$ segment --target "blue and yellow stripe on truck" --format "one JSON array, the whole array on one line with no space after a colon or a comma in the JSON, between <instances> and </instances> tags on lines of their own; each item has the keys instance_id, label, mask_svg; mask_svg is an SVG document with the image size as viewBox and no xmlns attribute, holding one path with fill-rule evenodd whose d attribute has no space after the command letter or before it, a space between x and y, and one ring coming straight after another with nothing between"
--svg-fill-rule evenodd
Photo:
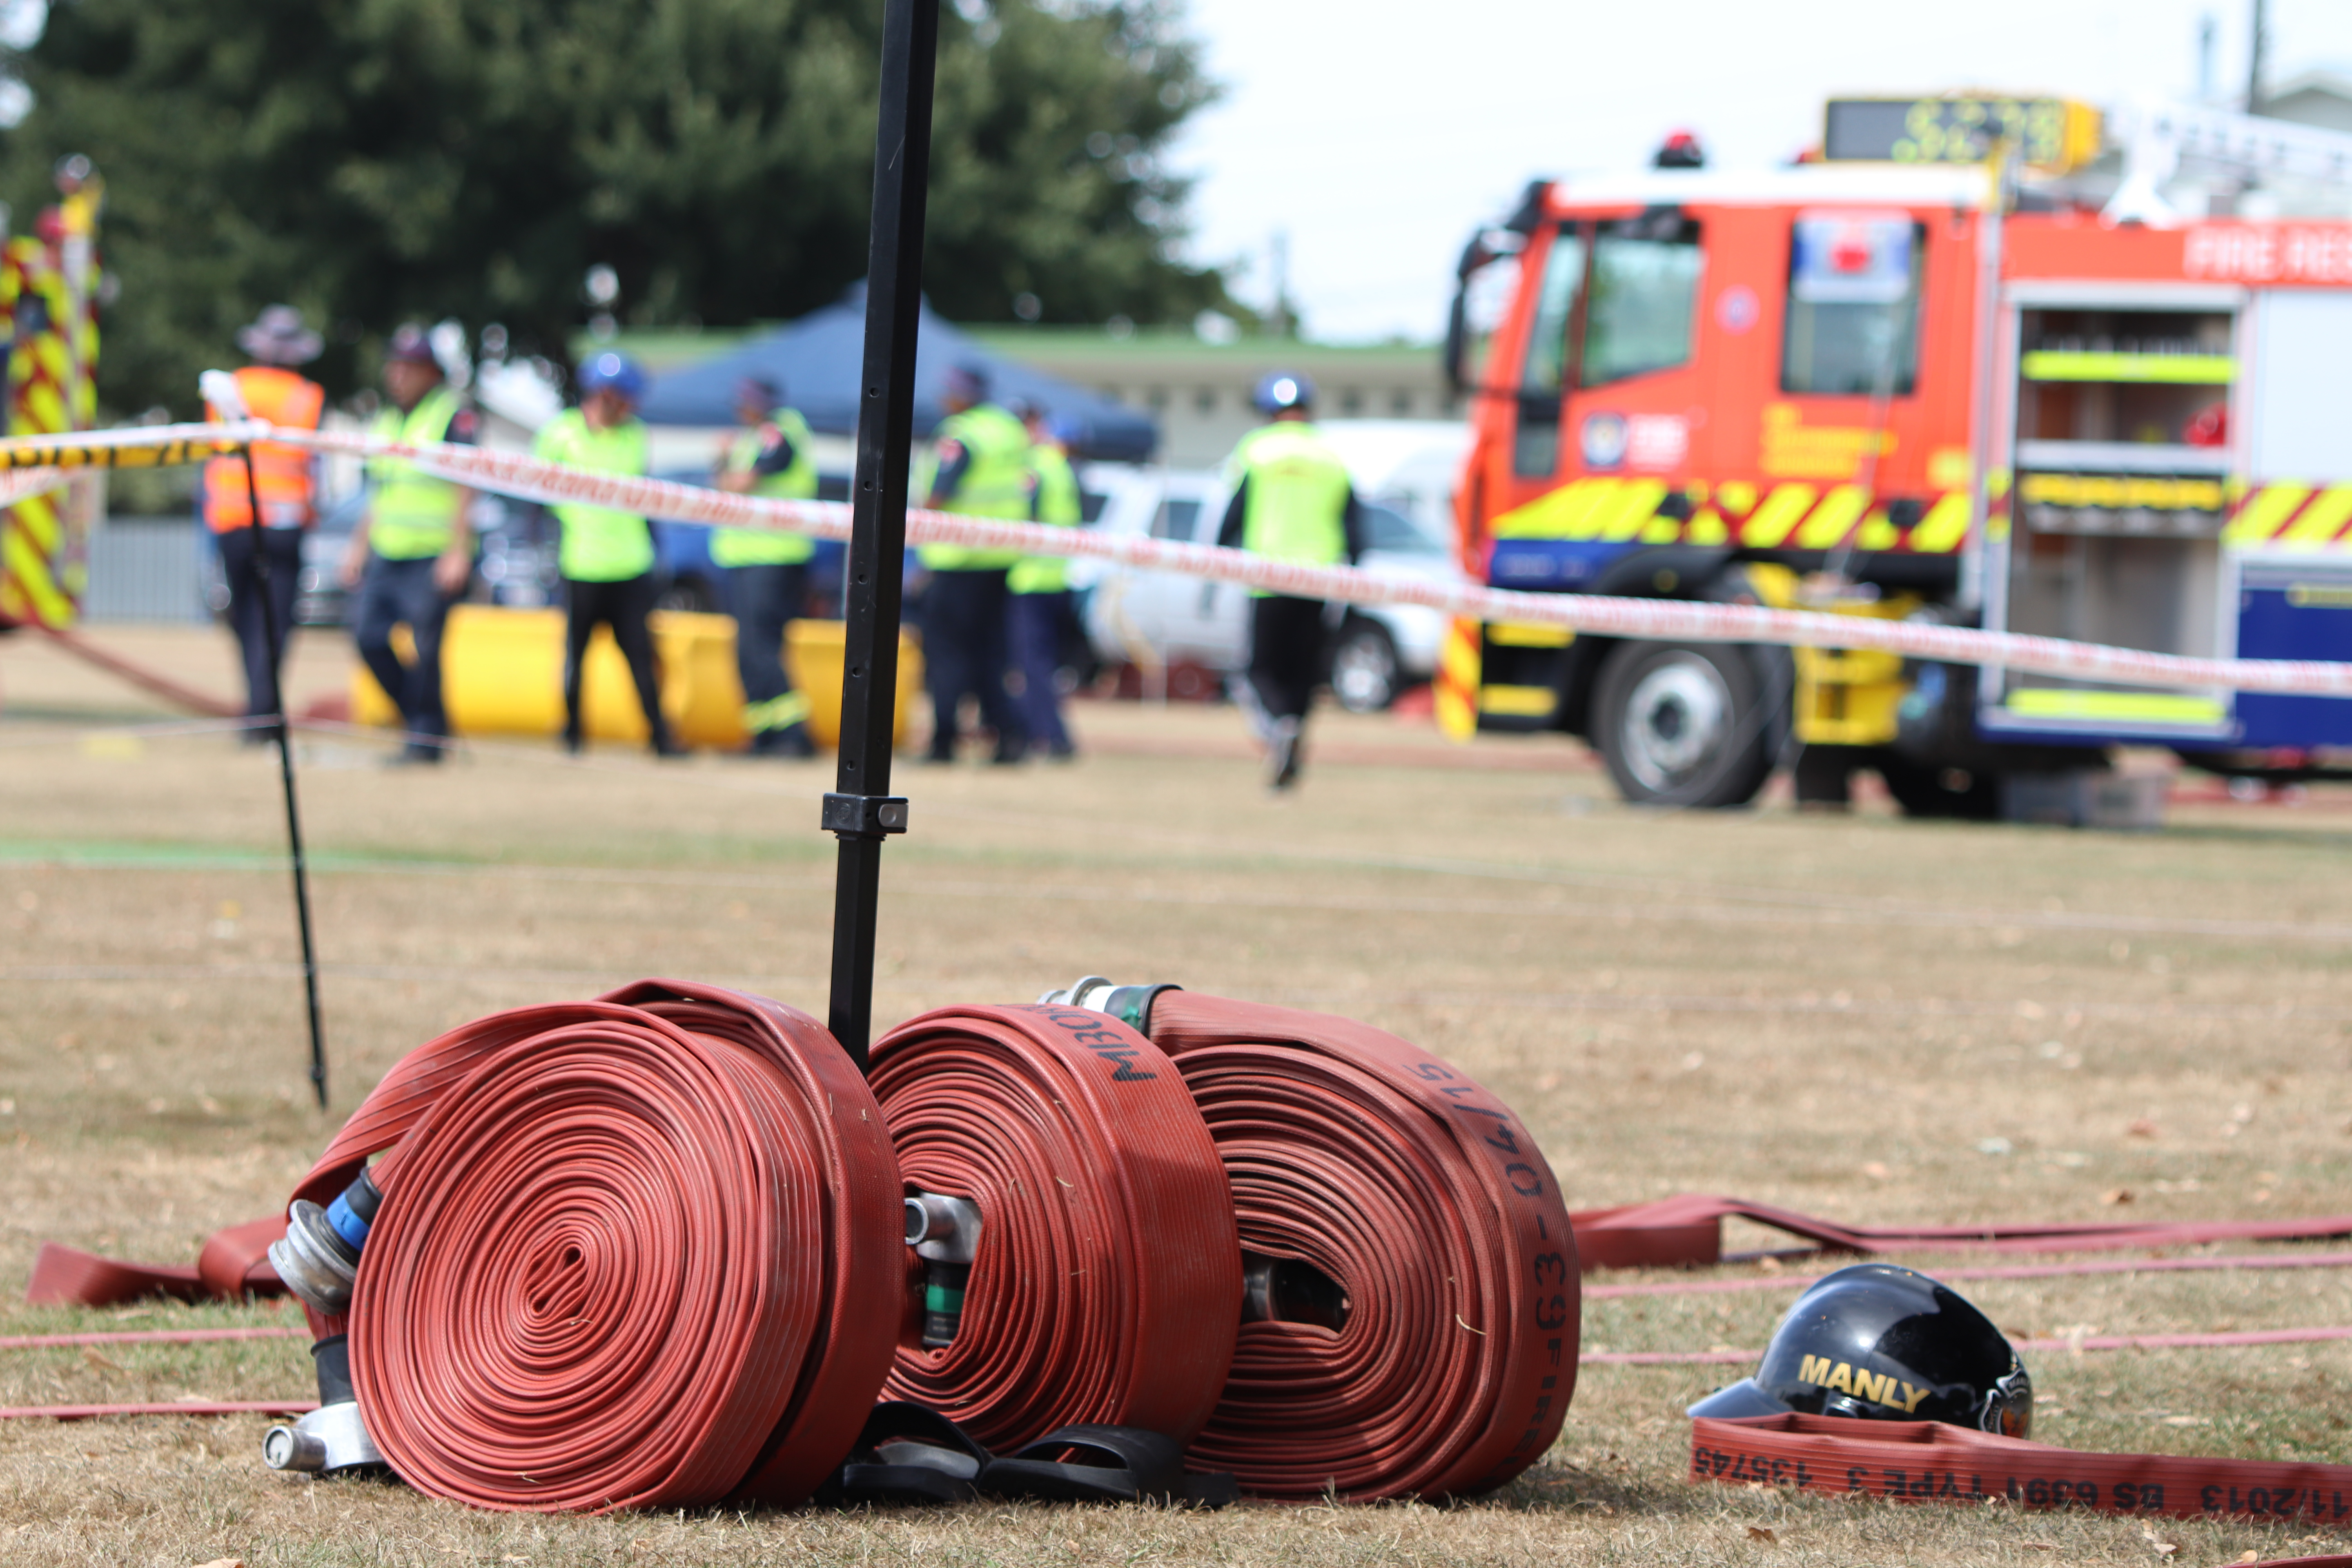
<instances>
[{"instance_id":1,"label":"blue and yellow stripe on truck","mask_svg":"<svg viewBox=\"0 0 2352 1568\"><path fill-rule=\"evenodd\" d=\"M1606 563L1639 547L1666 545L1772 551L1827 551L1843 546L1864 552L1948 556L1959 551L1968 532L1968 493L1958 489L1927 500L1878 496L1856 484L1818 486L1801 482L1671 486L1660 479L1591 477L1571 481L1493 520L1488 571L1492 585L1514 588L1575 588L1590 579Z\"/></svg>"},{"instance_id":2,"label":"blue and yellow stripe on truck","mask_svg":"<svg viewBox=\"0 0 2352 1568\"><path fill-rule=\"evenodd\" d=\"M1915 557L1953 557L1968 543L1969 495L1965 488L1911 499L1874 495L1859 485L1732 481L1717 484L1617 477L1576 479L1492 520L1486 579L1495 587L1542 591L1583 590L1618 560L1646 548L1675 546L1752 552L1769 559L1838 550ZM1986 529L1996 541L2008 538L2014 511L2032 528L2040 518L2063 531L2215 536L2232 552L2352 554L2352 486L2276 481L2254 486L2219 478L2035 473L1994 475ZM1463 621L1450 634L1437 687L1440 723L1462 739L1476 728L1553 728L1560 695L1540 685L1542 668L1557 666L1496 627Z\"/></svg>"}]
</instances>

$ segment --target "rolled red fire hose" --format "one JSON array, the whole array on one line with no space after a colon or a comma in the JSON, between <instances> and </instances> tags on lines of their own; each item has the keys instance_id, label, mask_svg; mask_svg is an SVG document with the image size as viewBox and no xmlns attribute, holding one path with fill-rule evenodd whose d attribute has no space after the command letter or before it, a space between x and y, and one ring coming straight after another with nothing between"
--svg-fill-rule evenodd
<instances>
[{"instance_id":1,"label":"rolled red fire hose","mask_svg":"<svg viewBox=\"0 0 2352 1568\"><path fill-rule=\"evenodd\" d=\"M1711 1266L1721 1261L1721 1220L1733 1216L1780 1228L1815 1245L1811 1251L1881 1255L1895 1252L1975 1250L2071 1253L2204 1245L2221 1240L2294 1241L2352 1237L2352 1215L2263 1220L2025 1224L1913 1227L1853 1226L1744 1199L1706 1194L1681 1194L1647 1203L1571 1213L1582 1268ZM262 1252L284 1232L284 1215L274 1215L217 1233L207 1241L200 1269L110 1258L45 1242L37 1258L26 1299L34 1303L105 1306L158 1294L187 1300L237 1300L247 1294L276 1294L281 1288ZM1778 1288L1780 1281L1761 1281L1756 1288ZM1709 1283L1692 1289L1735 1288Z\"/></svg>"},{"instance_id":2,"label":"rolled red fire hose","mask_svg":"<svg viewBox=\"0 0 2352 1568\"><path fill-rule=\"evenodd\" d=\"M648 980L591 1003L520 1009L477 1021L410 1053L358 1110L295 1195L324 1203L349 1184L369 1154L384 1200L362 1255L349 1321L353 1377L369 1434L401 1476L421 1489L488 1508L552 1510L705 1504L731 1497L788 1504L804 1500L848 1451L887 1373L898 1323L901 1266L899 1179L877 1104L849 1058L814 1019L771 1001L714 987Z\"/></svg>"},{"instance_id":3,"label":"rolled red fire hose","mask_svg":"<svg viewBox=\"0 0 2352 1568\"><path fill-rule=\"evenodd\" d=\"M981 1213L981 1237L953 1339L938 1349L908 1343L898 1351L887 1394L936 1409L1000 1452L1076 1423L1141 1426L1189 1443L1210 1415L1232 1363L1243 1287L1233 1201L1211 1137L1172 1063L1143 1036L1097 1012L1042 1005L944 1007L905 1023L874 1046L870 1079L908 1189L971 1200Z\"/></svg>"},{"instance_id":4,"label":"rolled red fire hose","mask_svg":"<svg viewBox=\"0 0 2352 1568\"><path fill-rule=\"evenodd\" d=\"M1535 1141L1498 1100L1465 1075L1400 1038L1343 1018L1169 991L1150 1005L1150 1037L1175 1058L1226 1167L1245 1257L1309 1266L1345 1292L1339 1325L1273 1317L1244 1323L1223 1398L1190 1452L1193 1463L1233 1471L1248 1492L1284 1500L1472 1493L1500 1484L1536 1461L1558 1436L1575 1386L1580 1293L1576 1247L1560 1193Z\"/></svg>"}]
</instances>

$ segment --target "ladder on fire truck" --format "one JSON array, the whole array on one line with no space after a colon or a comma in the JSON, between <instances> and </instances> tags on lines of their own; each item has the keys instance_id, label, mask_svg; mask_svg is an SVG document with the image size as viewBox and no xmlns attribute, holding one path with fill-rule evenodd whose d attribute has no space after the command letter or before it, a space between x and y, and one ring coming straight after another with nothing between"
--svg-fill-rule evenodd
<instances>
[{"instance_id":1,"label":"ladder on fire truck","mask_svg":"<svg viewBox=\"0 0 2352 1568\"><path fill-rule=\"evenodd\" d=\"M2163 188L2187 166L2252 177L2279 176L2352 189L2352 135L2230 110L2146 99L2130 103L2112 117L2112 127L2124 153L2123 181L2102 215L2110 222L2172 227L2194 216L2179 211L2163 195Z\"/></svg>"}]
</instances>

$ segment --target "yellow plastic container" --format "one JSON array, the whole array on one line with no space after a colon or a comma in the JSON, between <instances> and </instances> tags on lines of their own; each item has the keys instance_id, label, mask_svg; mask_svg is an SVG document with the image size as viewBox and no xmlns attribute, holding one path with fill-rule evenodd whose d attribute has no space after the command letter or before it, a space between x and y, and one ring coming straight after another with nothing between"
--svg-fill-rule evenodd
<instances>
[{"instance_id":1,"label":"yellow plastic container","mask_svg":"<svg viewBox=\"0 0 2352 1568\"><path fill-rule=\"evenodd\" d=\"M443 651L444 698L452 730L458 735L555 735L564 719L562 687L564 617L562 612L464 605L453 607L445 630ZM656 611L650 619L660 671L663 712L682 742L694 746L732 750L745 744L732 617L718 615ZM842 622L801 619L791 622L783 651L794 687L809 695L811 736L823 747L837 745L845 633ZM648 735L627 668L607 628L599 627L588 648L583 684L584 728L593 739L643 743ZM355 723L396 728L397 710L362 666L354 669L351 693ZM915 639L901 632L894 741L904 742L911 700L921 685L922 661ZM411 653L404 626L394 637L404 658Z\"/></svg>"}]
</instances>

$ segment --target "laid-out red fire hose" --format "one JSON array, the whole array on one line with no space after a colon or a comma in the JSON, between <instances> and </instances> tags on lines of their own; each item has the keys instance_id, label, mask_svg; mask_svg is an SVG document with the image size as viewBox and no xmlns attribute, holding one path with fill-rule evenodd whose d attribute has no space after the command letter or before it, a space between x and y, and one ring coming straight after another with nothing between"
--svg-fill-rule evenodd
<instances>
[{"instance_id":1,"label":"laid-out red fire hose","mask_svg":"<svg viewBox=\"0 0 2352 1568\"><path fill-rule=\"evenodd\" d=\"M2031 1507L2077 1507L2106 1512L2181 1517L2210 1516L2341 1525L2352 1517L2352 1466L2076 1451L1934 1422L1893 1422L1790 1413L1737 1419L1697 1419L1693 1423L1692 1479L1760 1483L1827 1493L1859 1493L1910 1500L1979 1501L1997 1498Z\"/></svg>"},{"instance_id":2,"label":"laid-out red fire hose","mask_svg":"<svg viewBox=\"0 0 2352 1568\"><path fill-rule=\"evenodd\" d=\"M1721 1220L1744 1218L1815 1243L1821 1250L1868 1254L1906 1249L2069 1252L2202 1244L2221 1240L2309 1240L2352 1236L2352 1215L2276 1220L2090 1223L1983 1226L1848 1226L1767 1204L1709 1194L1681 1194L1647 1203L1578 1212L1573 1217L1584 1267L1668 1267L1712 1264L1721 1259Z\"/></svg>"},{"instance_id":3,"label":"laid-out red fire hose","mask_svg":"<svg viewBox=\"0 0 2352 1568\"><path fill-rule=\"evenodd\" d=\"M36 1305L111 1306L156 1295L185 1300L240 1300L249 1295L280 1295L285 1288L267 1260L266 1249L285 1234L286 1217L278 1214L222 1229L205 1239L195 1267L150 1264L106 1258L54 1243L44 1243L36 1258L26 1291L26 1301Z\"/></svg>"},{"instance_id":4,"label":"laid-out red fire hose","mask_svg":"<svg viewBox=\"0 0 2352 1568\"><path fill-rule=\"evenodd\" d=\"M1232 1183L1243 1252L1265 1275L1259 1312L1244 1323L1225 1394L1190 1453L1194 1463L1230 1470L1256 1495L1296 1500L1471 1493L1499 1484L1537 1461L1559 1432L1575 1384L1580 1290L1575 1243L1555 1179L1529 1134L1495 1097L1462 1073L1391 1035L1339 1017L1167 991L1150 1005L1150 1032L1182 1071ZM1318 1299L1317 1279L1336 1283L1339 1300ZM1281 1271L1302 1264L1314 1273L1287 1283Z\"/></svg>"},{"instance_id":5,"label":"laid-out red fire hose","mask_svg":"<svg viewBox=\"0 0 2352 1568\"><path fill-rule=\"evenodd\" d=\"M2069 1353L2128 1350L2231 1349L2287 1344L2337 1342L2352 1339L2352 1326L2319 1326L2272 1330L2120 1335L2089 1335L2016 1340L2012 1347L2021 1352L2063 1352ZM1757 1350L1716 1348L1705 1351L1634 1352L1586 1351L1579 1356L1582 1365L1616 1365L1637 1366L1755 1364L1762 1352Z\"/></svg>"},{"instance_id":6,"label":"laid-out red fire hose","mask_svg":"<svg viewBox=\"0 0 2352 1568\"><path fill-rule=\"evenodd\" d=\"M788 1503L803 1500L849 1449L887 1373L899 1320L899 1179L877 1105L848 1058L814 1018L764 999L706 986L648 980L591 1003L518 1009L468 1025L410 1053L369 1096L295 1194L320 1203L344 1190L372 1153L383 1202L360 1259L349 1321L352 1370L368 1433L402 1477L425 1490L494 1509L572 1510L708 1503L730 1497Z\"/></svg>"},{"instance_id":7,"label":"laid-out red fire hose","mask_svg":"<svg viewBox=\"0 0 2352 1568\"><path fill-rule=\"evenodd\" d=\"M1240 1247L1224 1171L1182 1079L1160 1050L1121 1022L1078 1008L1037 1005L944 1007L899 1026L872 1048L871 1083L909 1193L947 1195L976 1205L982 1239L947 1342L901 1346L887 1393L944 1413L988 1447L1003 1452L1075 1422L1141 1426L1189 1443L1211 1415L1233 1359L1242 1291Z\"/></svg>"},{"instance_id":8,"label":"laid-out red fire hose","mask_svg":"<svg viewBox=\"0 0 2352 1568\"><path fill-rule=\"evenodd\" d=\"M1960 1280L2018 1280L2123 1274L2245 1270L2261 1272L2352 1267L2352 1251L2305 1254L2249 1254L2088 1260L2066 1263L1937 1268L1935 1277L1947 1283ZM1671 1296L1805 1289L1821 1277L1798 1274L1767 1274L1742 1278L1585 1286L1586 1300L1638 1296Z\"/></svg>"}]
</instances>

